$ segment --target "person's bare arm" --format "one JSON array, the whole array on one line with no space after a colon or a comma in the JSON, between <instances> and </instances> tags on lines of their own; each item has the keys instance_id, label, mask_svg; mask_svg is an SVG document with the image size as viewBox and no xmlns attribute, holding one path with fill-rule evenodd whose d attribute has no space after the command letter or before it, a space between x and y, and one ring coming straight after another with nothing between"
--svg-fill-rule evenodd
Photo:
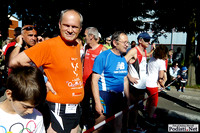
<instances>
[{"instance_id":1,"label":"person's bare arm","mask_svg":"<svg viewBox=\"0 0 200 133\"><path fill-rule=\"evenodd\" d=\"M130 75L130 74L129 72L127 76L129 80L132 84L137 84L138 82L136 81L140 79L136 78L135 78Z\"/></svg>"},{"instance_id":2,"label":"person's bare arm","mask_svg":"<svg viewBox=\"0 0 200 133\"><path fill-rule=\"evenodd\" d=\"M127 62L131 63L135 62L135 61L137 57L137 52L136 48L132 48L132 50L131 48L125 56L125 58Z\"/></svg>"},{"instance_id":3,"label":"person's bare arm","mask_svg":"<svg viewBox=\"0 0 200 133\"><path fill-rule=\"evenodd\" d=\"M147 52L147 57L151 56L155 50L156 48L155 43L153 43L153 48L152 49L148 54Z\"/></svg>"},{"instance_id":4,"label":"person's bare arm","mask_svg":"<svg viewBox=\"0 0 200 133\"><path fill-rule=\"evenodd\" d=\"M14 49L11 53L9 57L9 60L11 60L17 55L20 53L20 49L21 49L23 43L23 39L22 35L19 35L16 39L16 44Z\"/></svg>"},{"instance_id":5,"label":"person's bare arm","mask_svg":"<svg viewBox=\"0 0 200 133\"><path fill-rule=\"evenodd\" d=\"M22 52L20 53L14 57L9 61L9 67L13 68L19 66L30 66L30 64L28 64L32 61L31 60L25 53L26 52Z\"/></svg>"},{"instance_id":6,"label":"person's bare arm","mask_svg":"<svg viewBox=\"0 0 200 133\"><path fill-rule=\"evenodd\" d=\"M93 96L94 96L95 106L96 111L101 115L103 115L104 109L101 103L100 98L99 89L98 85L98 81L100 77L100 75L96 73L93 72L92 74L92 78L91 85Z\"/></svg>"},{"instance_id":7,"label":"person's bare arm","mask_svg":"<svg viewBox=\"0 0 200 133\"><path fill-rule=\"evenodd\" d=\"M165 74L164 70L160 70L159 73L159 77L158 82L160 86L160 87L164 87L164 72Z\"/></svg>"},{"instance_id":8,"label":"person's bare arm","mask_svg":"<svg viewBox=\"0 0 200 133\"><path fill-rule=\"evenodd\" d=\"M127 104L130 105L130 101L129 92L129 82L127 76L124 78L124 92L127 99Z\"/></svg>"}]
</instances>

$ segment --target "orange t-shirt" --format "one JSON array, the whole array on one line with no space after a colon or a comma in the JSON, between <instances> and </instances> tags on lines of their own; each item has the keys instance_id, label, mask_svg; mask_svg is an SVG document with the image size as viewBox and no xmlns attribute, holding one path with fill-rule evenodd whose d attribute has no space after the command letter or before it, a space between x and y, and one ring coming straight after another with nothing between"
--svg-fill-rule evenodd
<instances>
[{"instance_id":1,"label":"orange t-shirt","mask_svg":"<svg viewBox=\"0 0 200 133\"><path fill-rule=\"evenodd\" d=\"M53 38L40 43L24 51L29 58L37 65L37 67L43 66L44 71L47 77L53 88L56 92L58 94L54 95L50 90L47 94L47 101L64 104L77 104L81 102L83 98L84 94L83 84L82 77L82 68L80 54L80 49L79 45L75 46L69 46L64 42L60 36Z\"/></svg>"}]
</instances>

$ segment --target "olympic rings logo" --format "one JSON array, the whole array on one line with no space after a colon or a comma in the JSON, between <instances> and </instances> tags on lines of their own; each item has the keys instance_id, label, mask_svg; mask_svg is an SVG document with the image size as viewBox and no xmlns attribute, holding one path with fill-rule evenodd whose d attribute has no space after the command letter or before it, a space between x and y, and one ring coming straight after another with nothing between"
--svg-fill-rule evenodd
<instances>
[{"instance_id":1,"label":"olympic rings logo","mask_svg":"<svg viewBox=\"0 0 200 133\"><path fill-rule=\"evenodd\" d=\"M0 129L3 128L4 132L5 133L14 133L12 130L13 127L15 126L16 129L16 125L20 125L21 127L21 129L19 133L24 133L22 132L27 131L29 133L34 133L36 128L37 127L35 122L32 120L30 120L26 125L26 127L23 127L25 126L21 123L20 122L12 124L9 129L9 131L7 131L7 130L4 126L0 125ZM31 132L31 127L32 129L34 126L34 128Z\"/></svg>"}]
</instances>

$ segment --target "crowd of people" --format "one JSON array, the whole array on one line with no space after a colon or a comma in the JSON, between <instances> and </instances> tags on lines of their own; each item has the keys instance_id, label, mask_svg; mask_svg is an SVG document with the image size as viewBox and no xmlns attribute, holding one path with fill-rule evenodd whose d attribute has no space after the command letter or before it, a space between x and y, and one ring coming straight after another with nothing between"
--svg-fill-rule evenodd
<instances>
[{"instance_id":1,"label":"crowd of people","mask_svg":"<svg viewBox=\"0 0 200 133\"><path fill-rule=\"evenodd\" d=\"M6 65L8 69L8 77L5 94L7 99L0 103L0 132L32 132L41 133L45 132L50 133L77 133L81 129L86 130L133 104L137 104L139 100L143 100L146 92L150 97L147 102L146 109L148 119L152 119L158 102L158 90L165 87L165 83L167 79L174 80L178 77L180 82L178 90L182 89L183 93L187 82L187 67L181 67L182 73L177 67L181 65L182 55L178 53L173 57L173 66L167 69L168 60L172 64L172 59L173 51L162 45L156 47L154 43L150 52L145 49L149 47L152 38L148 33L142 32L137 39L138 44L133 40L131 44L131 48L128 49L129 45L128 35L122 31L117 31L111 36L106 38L106 44L99 44L100 36L98 29L94 27L86 27L84 34L84 41L78 36L82 29L83 17L79 12L73 9L62 10L60 15L59 24L60 34L54 38L37 37L37 29L32 25L26 25L21 28L16 28L15 33L15 41L7 45L4 52ZM144 110L144 103L140 103L137 107L130 111L128 115L121 115L105 126L101 127L93 132L109 131L114 133L121 132L126 128L133 129L140 129L137 119L138 111L140 109ZM151 58L147 62L147 57ZM8 118L8 122L3 120Z\"/></svg>"}]
</instances>

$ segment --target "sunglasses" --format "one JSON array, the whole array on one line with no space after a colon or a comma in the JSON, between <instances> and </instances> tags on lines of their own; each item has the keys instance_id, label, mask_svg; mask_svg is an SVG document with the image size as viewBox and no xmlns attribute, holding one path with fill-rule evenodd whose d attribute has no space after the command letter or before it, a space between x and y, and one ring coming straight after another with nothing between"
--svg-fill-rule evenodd
<instances>
[{"instance_id":1,"label":"sunglasses","mask_svg":"<svg viewBox=\"0 0 200 133\"><path fill-rule=\"evenodd\" d=\"M142 39L146 42L150 42L150 39L146 39L144 38Z\"/></svg>"},{"instance_id":2,"label":"sunglasses","mask_svg":"<svg viewBox=\"0 0 200 133\"><path fill-rule=\"evenodd\" d=\"M30 27L32 26L21 29L23 30L27 30L27 31L35 29L36 31L36 27Z\"/></svg>"}]
</instances>

